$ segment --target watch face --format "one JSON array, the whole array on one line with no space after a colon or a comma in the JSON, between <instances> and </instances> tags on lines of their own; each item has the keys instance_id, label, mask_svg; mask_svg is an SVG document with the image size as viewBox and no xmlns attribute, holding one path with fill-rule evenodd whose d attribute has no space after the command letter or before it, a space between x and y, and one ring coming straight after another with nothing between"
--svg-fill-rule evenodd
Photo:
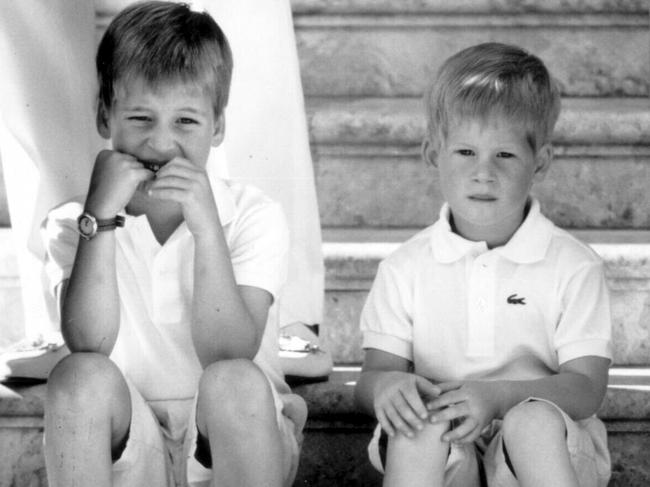
<instances>
[{"instance_id":1,"label":"watch face","mask_svg":"<svg viewBox=\"0 0 650 487\"><path fill-rule=\"evenodd\" d=\"M93 236L96 231L96 224L93 219L86 215L82 215L78 220L78 224L79 230L81 234L87 237Z\"/></svg>"}]
</instances>

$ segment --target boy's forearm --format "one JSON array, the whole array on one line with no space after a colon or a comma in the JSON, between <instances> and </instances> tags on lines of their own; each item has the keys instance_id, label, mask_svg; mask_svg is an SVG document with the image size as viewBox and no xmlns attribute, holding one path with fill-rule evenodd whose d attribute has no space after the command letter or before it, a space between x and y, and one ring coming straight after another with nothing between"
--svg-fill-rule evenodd
<instances>
[{"instance_id":1,"label":"boy's forearm","mask_svg":"<svg viewBox=\"0 0 650 487\"><path fill-rule=\"evenodd\" d=\"M509 409L530 397L535 397L549 400L557 405L573 419L577 420L586 418L596 413L603 399L604 391L587 376L579 373L571 372L565 372L541 379L522 381L499 381L495 383L500 400L499 417L503 417Z\"/></svg>"},{"instance_id":2,"label":"boy's forearm","mask_svg":"<svg viewBox=\"0 0 650 487\"><path fill-rule=\"evenodd\" d=\"M219 227L212 235L195 238L194 293L192 315L192 335L195 348L200 361L204 367L218 360L237 358L245 358L252 359L257 353L261 339L261 335L243 300L235 280L229 251L222 231Z\"/></svg>"},{"instance_id":3,"label":"boy's forearm","mask_svg":"<svg viewBox=\"0 0 650 487\"><path fill-rule=\"evenodd\" d=\"M362 371L355 389L355 403L366 413L374 416L374 400L375 392L378 381L380 381L382 374L386 373L385 371L373 370Z\"/></svg>"},{"instance_id":4,"label":"boy's forearm","mask_svg":"<svg viewBox=\"0 0 650 487\"><path fill-rule=\"evenodd\" d=\"M72 271L61 302L61 329L67 345L73 351L97 352L110 355L118 334L120 309L114 258L115 252L115 239L114 232L99 232L90 242L80 239Z\"/></svg>"}]
</instances>

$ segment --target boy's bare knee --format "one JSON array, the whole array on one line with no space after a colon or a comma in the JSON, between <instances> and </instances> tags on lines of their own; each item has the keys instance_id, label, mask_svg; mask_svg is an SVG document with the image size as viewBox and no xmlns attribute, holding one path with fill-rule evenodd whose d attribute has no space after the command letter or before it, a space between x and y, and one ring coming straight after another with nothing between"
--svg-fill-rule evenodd
<instances>
[{"instance_id":1,"label":"boy's bare knee","mask_svg":"<svg viewBox=\"0 0 650 487\"><path fill-rule=\"evenodd\" d=\"M408 437L400 433L388 440L396 446L400 447L426 448L427 445L437 448L440 444L449 445L441 440L442 435L450 430L450 422L430 423L426 422L423 427L423 429L416 432L413 437Z\"/></svg>"},{"instance_id":2,"label":"boy's bare knee","mask_svg":"<svg viewBox=\"0 0 650 487\"><path fill-rule=\"evenodd\" d=\"M267 379L263 372L252 361L245 359L234 359L216 362L207 367L202 374L199 385L199 410L220 412L225 413L232 419L257 413L260 409L267 410L272 402L272 393Z\"/></svg>"},{"instance_id":3,"label":"boy's bare knee","mask_svg":"<svg viewBox=\"0 0 650 487\"><path fill-rule=\"evenodd\" d=\"M115 364L104 355L96 353L73 353L59 361L48 378L47 393L48 406L54 406L63 401L67 404L76 403L82 405L89 402L96 407L108 403L101 398L113 398L123 392L128 390L121 373Z\"/></svg>"},{"instance_id":4,"label":"boy's bare knee","mask_svg":"<svg viewBox=\"0 0 650 487\"><path fill-rule=\"evenodd\" d=\"M504 440L508 445L522 441L532 440L538 442L540 438L552 435L560 435L564 436L566 427L561 414L556 408L546 402L533 400L517 405L507 412L503 420L502 429Z\"/></svg>"}]
</instances>

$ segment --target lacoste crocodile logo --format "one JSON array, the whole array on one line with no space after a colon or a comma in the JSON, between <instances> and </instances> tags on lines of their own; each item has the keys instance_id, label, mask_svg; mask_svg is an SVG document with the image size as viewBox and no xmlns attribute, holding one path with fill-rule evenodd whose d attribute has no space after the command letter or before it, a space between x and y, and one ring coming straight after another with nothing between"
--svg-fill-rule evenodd
<instances>
[{"instance_id":1,"label":"lacoste crocodile logo","mask_svg":"<svg viewBox=\"0 0 650 487\"><path fill-rule=\"evenodd\" d=\"M518 297L516 293L511 295L507 297L507 303L511 304L520 305L524 305L526 304L525 299L525 297Z\"/></svg>"}]
</instances>

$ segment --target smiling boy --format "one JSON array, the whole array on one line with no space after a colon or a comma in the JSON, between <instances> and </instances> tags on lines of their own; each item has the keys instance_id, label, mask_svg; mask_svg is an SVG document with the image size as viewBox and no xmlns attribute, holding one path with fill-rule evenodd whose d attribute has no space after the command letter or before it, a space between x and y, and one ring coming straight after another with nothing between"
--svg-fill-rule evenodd
<instances>
[{"instance_id":1,"label":"smiling boy","mask_svg":"<svg viewBox=\"0 0 650 487\"><path fill-rule=\"evenodd\" d=\"M551 137L559 112L559 92L542 61L517 47L489 42L468 48L446 60L426 97L429 124L423 148L424 159L436 169L445 201L437 222L407 242L382 262L360 319L366 360L355 392L360 407L377 417L379 424L368 450L374 466L385 472L384 485L433 486L607 486L610 469L605 427L595 416L605 394L611 356L609 303L601 260L589 249L541 215L539 202L530 196L532 184L543 179L552 159Z\"/></svg>"},{"instance_id":2,"label":"smiling boy","mask_svg":"<svg viewBox=\"0 0 650 487\"><path fill-rule=\"evenodd\" d=\"M100 86L97 116L97 129L113 146L97 155L86 200L66 203L50 212L45 228L48 257L47 272L61 304L61 330L72 353L58 364L49 377L45 419L46 465L51 486L236 485L291 485L297 467L301 432L306 416L305 402L288 390L277 359L277 325L272 307L286 274L288 236L281 208L254 188L229 183L214 176L206 164L211 147L221 144L225 128L224 111L227 101L232 69L231 51L221 30L209 15L191 11L187 5L164 2L145 2L127 8L114 19L101 41L96 59Z\"/></svg>"}]
</instances>

